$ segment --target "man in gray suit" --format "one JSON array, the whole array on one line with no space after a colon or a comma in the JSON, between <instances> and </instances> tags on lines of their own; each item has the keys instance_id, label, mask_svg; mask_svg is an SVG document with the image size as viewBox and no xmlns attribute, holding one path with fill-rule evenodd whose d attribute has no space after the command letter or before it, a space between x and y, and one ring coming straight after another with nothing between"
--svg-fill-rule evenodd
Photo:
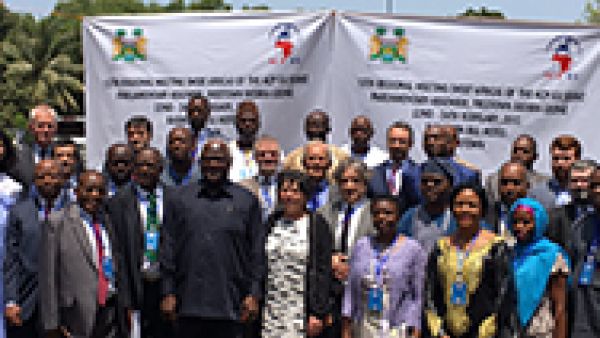
<instances>
[{"instance_id":1,"label":"man in gray suit","mask_svg":"<svg viewBox=\"0 0 600 338\"><path fill-rule=\"evenodd\" d=\"M62 210L51 215L48 224L44 229L42 241L42 249L43 257L40 262L40 275L41 313L42 325L47 337L56 337L65 336L69 337L104 338L121 337L123 325L119 322L117 288L122 287L123 304L128 299L126 287L121 284L120 268L122 264L112 227L103 211L103 201L106 195L105 177L98 171L85 171L80 175L76 191L77 203L70 204Z\"/></svg>"},{"instance_id":2,"label":"man in gray suit","mask_svg":"<svg viewBox=\"0 0 600 338\"><path fill-rule=\"evenodd\" d=\"M359 159L351 158L341 162L336 169L334 177L340 192L339 197L328 201L319 211L329 223L333 246L332 265L332 270L334 274L334 281L332 286L333 316L332 337L341 337L341 312L344 284L348 276L349 270L348 258L356 241L360 238L374 233L369 203L366 196L369 179L367 166Z\"/></svg>"},{"instance_id":3,"label":"man in gray suit","mask_svg":"<svg viewBox=\"0 0 600 338\"><path fill-rule=\"evenodd\" d=\"M62 178L59 164L52 160L41 160L35 168L34 183L34 188L28 196L15 204L10 211L6 234L6 254L4 262L4 285L5 315L8 324L7 331L8 336L12 338L25 337L36 338L42 335L39 323L39 316L38 259L40 255L40 246L43 227L45 226L51 213L62 209L66 196L61 194Z\"/></svg>"}]
</instances>

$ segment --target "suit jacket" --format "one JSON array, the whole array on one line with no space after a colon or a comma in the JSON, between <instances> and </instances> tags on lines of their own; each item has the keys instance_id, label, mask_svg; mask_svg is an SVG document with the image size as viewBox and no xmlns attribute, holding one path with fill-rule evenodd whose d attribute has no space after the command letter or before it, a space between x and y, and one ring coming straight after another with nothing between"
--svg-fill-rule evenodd
<instances>
[{"instance_id":1,"label":"suit jacket","mask_svg":"<svg viewBox=\"0 0 600 338\"><path fill-rule=\"evenodd\" d=\"M44 221L39 219L38 207L34 198L27 198L16 203L10 213L6 233L6 254L4 262L4 283L5 289L4 302L16 302L21 308L21 319L29 320L38 304L39 296L38 278L40 250L43 229L45 226Z\"/></svg>"},{"instance_id":2,"label":"suit jacket","mask_svg":"<svg viewBox=\"0 0 600 338\"><path fill-rule=\"evenodd\" d=\"M498 201L500 200L498 180L499 180L500 170L497 170L488 176L485 183L485 189L488 196L489 201ZM548 180L549 178L548 176L533 170L528 173L528 177L529 187L532 188Z\"/></svg>"},{"instance_id":3,"label":"suit jacket","mask_svg":"<svg viewBox=\"0 0 600 338\"><path fill-rule=\"evenodd\" d=\"M374 234L375 230L373 224L369 200L365 200L363 205L361 208L359 217L355 236L348 243L349 248L352 248L355 242L359 239L365 236ZM335 235L339 222L339 214L342 212L343 204L341 200L336 200L338 201L329 202L323 207L318 212L324 217L328 224L331 235L332 247L335 247Z\"/></svg>"},{"instance_id":4,"label":"suit jacket","mask_svg":"<svg viewBox=\"0 0 600 338\"><path fill-rule=\"evenodd\" d=\"M42 238L42 247L40 261L40 278L41 312L42 326L44 330L53 330L63 326L75 337L89 337L93 330L98 308L97 300L98 272L94 258L96 254L92 249L85 230L85 225L81 217L79 205L72 203L61 210L51 215L48 226L44 227ZM123 281L121 269L122 258L119 252L114 230L107 217L104 217L104 225L111 241L116 287L118 291ZM121 329L124 325L124 315L120 313Z\"/></svg>"},{"instance_id":5,"label":"suit jacket","mask_svg":"<svg viewBox=\"0 0 600 338\"><path fill-rule=\"evenodd\" d=\"M139 200L133 184L130 184L117 192L117 193L107 204L108 213L114 228L114 232L120 246L119 251L123 253L124 266L123 267L123 275L126 284L124 286L129 299L124 299L124 305L133 309L141 310L143 306L144 295L143 290L143 277L140 269L144 252L144 237L142 221L139 208ZM163 189L163 210L167 200L170 196L170 189Z\"/></svg>"},{"instance_id":6,"label":"suit jacket","mask_svg":"<svg viewBox=\"0 0 600 338\"><path fill-rule=\"evenodd\" d=\"M296 170L304 172L303 159L304 150L304 146L301 146L292 151L289 155L287 155L284 161L284 168ZM329 149L331 153L332 157L332 164L329 170L327 175L330 181L333 181L334 174L337 167L341 162L349 158L349 154L340 148L334 145L329 144Z\"/></svg>"},{"instance_id":7,"label":"suit jacket","mask_svg":"<svg viewBox=\"0 0 600 338\"><path fill-rule=\"evenodd\" d=\"M23 193L28 193L34 178L35 160L34 150L33 145L24 143L20 145L17 151L17 160L15 164L8 173L24 186Z\"/></svg>"},{"instance_id":8,"label":"suit jacket","mask_svg":"<svg viewBox=\"0 0 600 338\"><path fill-rule=\"evenodd\" d=\"M406 210L419 204L420 199L419 188L420 180L419 167L410 158L402 163L402 192L398 195L401 203L401 214L403 214ZM387 161L373 169L371 179L368 186L368 194L370 197L380 195L387 195L391 194L387 180L387 171L391 166L391 161Z\"/></svg>"}]
</instances>

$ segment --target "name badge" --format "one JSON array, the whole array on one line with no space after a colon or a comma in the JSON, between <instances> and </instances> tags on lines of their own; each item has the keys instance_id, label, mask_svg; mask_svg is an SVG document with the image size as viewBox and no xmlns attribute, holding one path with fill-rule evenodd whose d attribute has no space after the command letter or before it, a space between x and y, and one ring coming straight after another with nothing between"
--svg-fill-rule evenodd
<instances>
[{"instance_id":1,"label":"name badge","mask_svg":"<svg viewBox=\"0 0 600 338\"><path fill-rule=\"evenodd\" d=\"M383 292L382 288L378 287L374 287L369 290L368 295L368 309L371 311L377 312L381 312L383 309Z\"/></svg>"},{"instance_id":2,"label":"name badge","mask_svg":"<svg viewBox=\"0 0 600 338\"><path fill-rule=\"evenodd\" d=\"M107 280L112 281L114 278L114 272L112 258L110 257L104 256L102 262L102 267L104 276Z\"/></svg>"},{"instance_id":3,"label":"name badge","mask_svg":"<svg viewBox=\"0 0 600 338\"><path fill-rule=\"evenodd\" d=\"M466 283L458 281L453 283L452 288L451 299L451 303L454 305L465 306L466 304L467 292L467 287Z\"/></svg>"},{"instance_id":4,"label":"name badge","mask_svg":"<svg viewBox=\"0 0 600 338\"><path fill-rule=\"evenodd\" d=\"M148 251L157 251L159 246L159 233L156 231L149 231L145 232L145 250Z\"/></svg>"},{"instance_id":5,"label":"name badge","mask_svg":"<svg viewBox=\"0 0 600 338\"><path fill-rule=\"evenodd\" d=\"M593 277L595 269L595 264L594 260L590 261L589 260L584 263L579 280L579 284L584 286L588 286L591 284Z\"/></svg>"}]
</instances>

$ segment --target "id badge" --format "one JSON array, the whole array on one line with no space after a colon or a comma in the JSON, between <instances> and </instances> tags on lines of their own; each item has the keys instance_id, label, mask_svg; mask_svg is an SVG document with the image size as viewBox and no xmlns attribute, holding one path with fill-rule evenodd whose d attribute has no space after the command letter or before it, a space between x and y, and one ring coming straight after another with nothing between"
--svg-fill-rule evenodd
<instances>
[{"instance_id":1,"label":"id badge","mask_svg":"<svg viewBox=\"0 0 600 338\"><path fill-rule=\"evenodd\" d=\"M451 303L454 305L465 306L466 304L467 291L467 287L466 283L462 282L456 282L452 284Z\"/></svg>"},{"instance_id":2,"label":"id badge","mask_svg":"<svg viewBox=\"0 0 600 338\"><path fill-rule=\"evenodd\" d=\"M158 251L159 241L159 233L155 231L149 231L145 232L145 250L148 251Z\"/></svg>"},{"instance_id":3,"label":"id badge","mask_svg":"<svg viewBox=\"0 0 600 338\"><path fill-rule=\"evenodd\" d=\"M383 292L382 288L378 287L375 287L370 289L368 295L368 309L371 311L377 312L381 312L383 309Z\"/></svg>"},{"instance_id":4,"label":"id badge","mask_svg":"<svg viewBox=\"0 0 600 338\"><path fill-rule=\"evenodd\" d=\"M594 273L595 268L595 264L594 261L586 261L583 266L579 280L579 284L585 286L587 286L591 284Z\"/></svg>"},{"instance_id":5,"label":"id badge","mask_svg":"<svg viewBox=\"0 0 600 338\"><path fill-rule=\"evenodd\" d=\"M112 281L114 277L113 265L112 258L107 256L105 256L102 261L102 265L103 273L106 279L110 281Z\"/></svg>"}]
</instances>

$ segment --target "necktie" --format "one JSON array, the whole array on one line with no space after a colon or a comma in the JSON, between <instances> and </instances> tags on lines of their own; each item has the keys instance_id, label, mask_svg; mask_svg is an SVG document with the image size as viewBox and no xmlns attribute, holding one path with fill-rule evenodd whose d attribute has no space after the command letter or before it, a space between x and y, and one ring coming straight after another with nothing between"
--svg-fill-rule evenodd
<instances>
[{"instance_id":1,"label":"necktie","mask_svg":"<svg viewBox=\"0 0 600 338\"><path fill-rule=\"evenodd\" d=\"M106 302L106 298L108 290L108 282L105 277L103 267L104 249L102 243L101 227L100 222L94 221L93 226L96 240L96 244L98 261L97 267L98 273L98 303L100 306L104 306Z\"/></svg>"},{"instance_id":2,"label":"necktie","mask_svg":"<svg viewBox=\"0 0 600 338\"><path fill-rule=\"evenodd\" d=\"M391 174L389 178L388 179L388 186L389 190L392 195L397 195L398 193L396 186L396 176L398 169L399 168L395 165L393 165L391 169Z\"/></svg>"},{"instance_id":3,"label":"necktie","mask_svg":"<svg viewBox=\"0 0 600 338\"><path fill-rule=\"evenodd\" d=\"M44 212L44 218L45 222L48 222L50 213L51 213L52 207L52 202L49 201L46 205Z\"/></svg>"},{"instance_id":4,"label":"necktie","mask_svg":"<svg viewBox=\"0 0 600 338\"><path fill-rule=\"evenodd\" d=\"M149 202L148 204L147 211L146 231L152 232L156 232L158 230L157 211L157 202L155 194L150 194L148 198ZM157 262L157 250L146 250L146 256L150 262Z\"/></svg>"},{"instance_id":5,"label":"necktie","mask_svg":"<svg viewBox=\"0 0 600 338\"><path fill-rule=\"evenodd\" d=\"M347 254L348 252L348 237L351 218L353 211L352 207L349 204L345 212L342 225L343 227L342 229L340 245L342 253Z\"/></svg>"}]
</instances>

